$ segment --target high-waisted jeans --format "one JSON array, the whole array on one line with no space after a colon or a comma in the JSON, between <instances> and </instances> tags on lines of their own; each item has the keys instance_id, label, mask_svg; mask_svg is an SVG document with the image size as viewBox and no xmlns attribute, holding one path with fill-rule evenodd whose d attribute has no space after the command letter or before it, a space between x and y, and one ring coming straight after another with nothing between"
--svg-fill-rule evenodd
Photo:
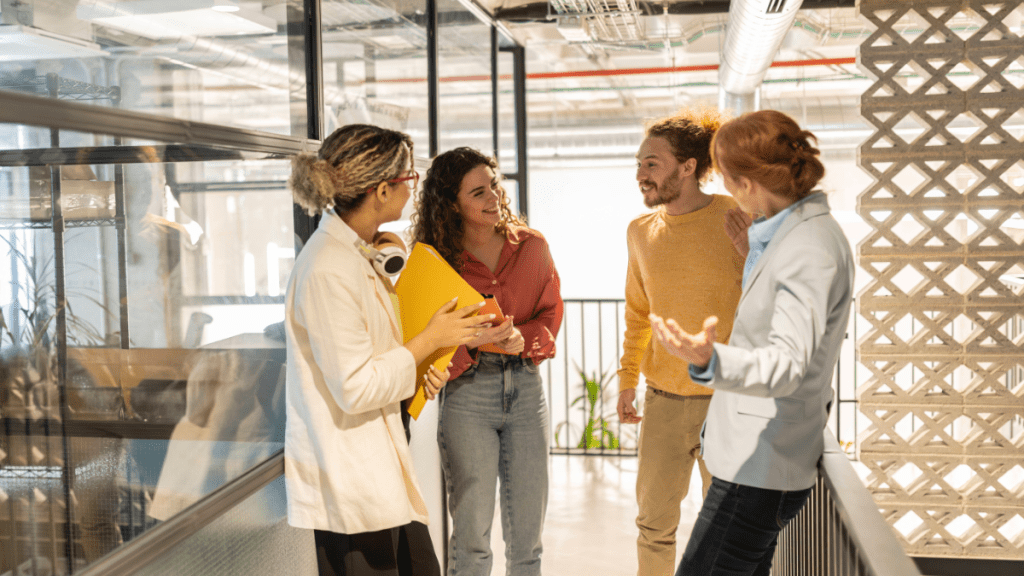
<instances>
[{"instance_id":1,"label":"high-waisted jeans","mask_svg":"<svg viewBox=\"0 0 1024 576\"><path fill-rule=\"evenodd\" d=\"M442 391L438 440L447 486L449 511L454 521L448 548L448 576L485 576L490 574L493 558L490 546L490 534L495 506L495 484L499 480L502 528L506 551L506 575L511 576L540 576L541 538L548 493L548 443L549 417L539 369L531 361L508 355L480 353L478 364L447 385Z\"/></svg>"}]
</instances>

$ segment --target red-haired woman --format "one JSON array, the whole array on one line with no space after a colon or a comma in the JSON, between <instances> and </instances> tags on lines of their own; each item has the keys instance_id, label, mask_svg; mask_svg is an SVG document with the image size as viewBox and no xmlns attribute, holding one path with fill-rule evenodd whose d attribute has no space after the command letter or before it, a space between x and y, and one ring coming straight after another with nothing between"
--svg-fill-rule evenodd
<instances>
[{"instance_id":1,"label":"red-haired woman","mask_svg":"<svg viewBox=\"0 0 1024 576\"><path fill-rule=\"evenodd\" d=\"M555 354L555 339L564 311L559 291L559 279L544 238L511 213L494 160L471 148L458 148L435 157L424 181L413 222L413 240L431 245L479 292L494 295L507 320L459 348L452 362L451 380L442 393L438 438L448 490L448 506L454 522L449 547L449 575L491 574L490 532L495 506L495 483L500 480L502 521L508 576L540 575L541 535L547 500L548 442L549 421L538 364ZM492 342L512 354L484 353L477 348Z\"/></svg>"},{"instance_id":2,"label":"red-haired woman","mask_svg":"<svg viewBox=\"0 0 1024 576\"><path fill-rule=\"evenodd\" d=\"M712 143L713 159L728 191L745 211L758 217L747 230L749 249L743 275L743 289L728 345L715 342L716 317L707 318L700 333L688 334L673 321L652 316L653 329L661 345L689 362L691 378L714 390L701 442L705 461L713 479L676 576L768 576L779 532L802 508L816 480L818 461L823 451L823 433L832 399L831 381L848 323L852 294L854 266L849 244L831 213L825 194L815 189L824 174L812 134L778 111L758 111L727 122L718 131Z\"/></svg>"}]
</instances>

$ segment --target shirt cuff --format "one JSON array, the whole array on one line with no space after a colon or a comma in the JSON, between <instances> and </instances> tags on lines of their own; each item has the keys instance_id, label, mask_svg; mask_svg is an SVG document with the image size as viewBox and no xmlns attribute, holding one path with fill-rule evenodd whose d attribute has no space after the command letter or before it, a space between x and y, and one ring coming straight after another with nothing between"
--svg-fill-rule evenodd
<instances>
[{"instance_id":1,"label":"shirt cuff","mask_svg":"<svg viewBox=\"0 0 1024 576\"><path fill-rule=\"evenodd\" d=\"M717 367L718 358L717 351L713 351L712 356L707 365L704 369L701 369L692 364L689 365L689 375L694 382L700 384L705 384L709 382L713 379L715 371Z\"/></svg>"}]
</instances>

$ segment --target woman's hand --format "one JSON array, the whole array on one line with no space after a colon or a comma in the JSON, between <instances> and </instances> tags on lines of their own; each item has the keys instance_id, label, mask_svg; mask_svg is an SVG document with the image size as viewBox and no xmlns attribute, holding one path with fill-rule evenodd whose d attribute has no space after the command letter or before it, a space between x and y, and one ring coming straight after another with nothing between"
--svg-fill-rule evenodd
<instances>
[{"instance_id":1,"label":"woman's hand","mask_svg":"<svg viewBox=\"0 0 1024 576\"><path fill-rule=\"evenodd\" d=\"M440 391L447 383L450 377L450 369L452 365L450 362L444 372L440 372L432 365L430 365L427 372L424 376L425 383L424 387L425 395L427 400L432 400L438 395Z\"/></svg>"},{"instance_id":2,"label":"woman's hand","mask_svg":"<svg viewBox=\"0 0 1024 576\"><path fill-rule=\"evenodd\" d=\"M508 352L518 355L525 349L525 341L519 329L513 325L511 335L503 340L497 342L497 346ZM512 316L509 316L507 321L512 322Z\"/></svg>"},{"instance_id":3,"label":"woman's hand","mask_svg":"<svg viewBox=\"0 0 1024 576\"><path fill-rule=\"evenodd\" d=\"M728 210L726 213L724 223L726 233L732 242L738 254L744 258L746 258L749 252L748 230L752 223L751 217L739 207Z\"/></svg>"},{"instance_id":4,"label":"woman's hand","mask_svg":"<svg viewBox=\"0 0 1024 576\"><path fill-rule=\"evenodd\" d=\"M417 366L431 354L439 348L463 345L480 336L494 316L493 314L479 315L474 315L483 306L483 302L464 307L460 309L455 309L457 298L439 307L422 332L406 342L405 346L413 355Z\"/></svg>"},{"instance_id":5,"label":"woman's hand","mask_svg":"<svg viewBox=\"0 0 1024 576\"><path fill-rule=\"evenodd\" d=\"M507 317L501 324L482 330L477 337L465 344L467 348L474 349L486 344L497 343L503 341L512 337L513 331L518 332L515 328L512 322L512 317Z\"/></svg>"},{"instance_id":6,"label":"woman's hand","mask_svg":"<svg viewBox=\"0 0 1024 576\"><path fill-rule=\"evenodd\" d=\"M455 310L456 300L452 300L439 308L428 323L423 332L433 338L435 349L466 344L479 337L486 330L489 323L494 318L494 314L474 315L485 303L474 304Z\"/></svg>"},{"instance_id":7,"label":"woman's hand","mask_svg":"<svg viewBox=\"0 0 1024 576\"><path fill-rule=\"evenodd\" d=\"M702 331L696 334L689 334L684 330L672 319L666 320L652 313L649 317L651 321L652 331L660 343L671 353L679 357L700 369L706 368L713 355L718 318L714 316L708 317L704 322Z\"/></svg>"}]
</instances>

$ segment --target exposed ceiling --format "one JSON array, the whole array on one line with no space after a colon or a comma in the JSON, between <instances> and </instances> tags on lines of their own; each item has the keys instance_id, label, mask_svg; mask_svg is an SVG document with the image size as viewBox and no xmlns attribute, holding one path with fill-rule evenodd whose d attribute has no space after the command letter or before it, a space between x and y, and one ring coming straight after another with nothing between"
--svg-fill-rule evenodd
<instances>
[{"instance_id":1,"label":"exposed ceiling","mask_svg":"<svg viewBox=\"0 0 1024 576\"><path fill-rule=\"evenodd\" d=\"M716 103L719 65L729 2L725 0L675 0L661 4L642 0L481 0L480 5L497 18L528 51L528 97L532 153L571 156L575 147L580 155L600 157L634 149L643 121L688 105ZM160 4L103 0L37 0L34 26L73 40L93 42L121 58L158 58L215 72L226 87L241 90L250 85L292 91L303 84L302 72L289 64L286 29L289 24L289 3L279 0L236 2L252 21L278 27L276 34L235 36L185 29L177 35L138 27L148 17L131 13L135 6ZM853 64L856 48L871 29L855 15L851 0L805 0L775 60L786 65L769 69L762 92L762 105L785 110L818 128L845 134L860 127L860 119L854 114L859 96L870 83ZM323 0L324 50L327 102L341 102L351 90L379 91L397 105L419 105L425 72L422 0ZM445 80L442 93L463 93L465 106L445 119L448 130L486 150L489 135L473 136L474 126L489 126L489 98L476 83L457 81L487 71L490 59L482 48L488 41L488 31L459 0L438 0L444 30L440 36ZM170 4L205 0L166 0ZM246 120L258 128L259 116ZM842 138L834 146L848 146Z\"/></svg>"}]
</instances>

